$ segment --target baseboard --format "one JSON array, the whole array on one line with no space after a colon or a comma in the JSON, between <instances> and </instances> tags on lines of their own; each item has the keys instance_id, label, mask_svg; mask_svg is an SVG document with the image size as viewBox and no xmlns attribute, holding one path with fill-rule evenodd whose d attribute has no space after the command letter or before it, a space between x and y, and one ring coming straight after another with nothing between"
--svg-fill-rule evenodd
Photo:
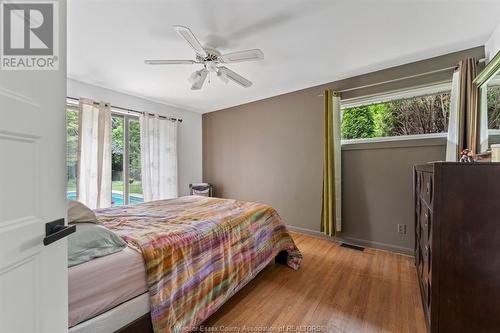
<instances>
[{"instance_id":1,"label":"baseboard","mask_svg":"<svg viewBox=\"0 0 500 333\"><path fill-rule=\"evenodd\" d=\"M333 238L328 236L323 233L322 232L304 228L294 226L290 225L286 225L287 229L291 231L313 236L327 240L334 240Z\"/></svg>"},{"instance_id":2,"label":"baseboard","mask_svg":"<svg viewBox=\"0 0 500 333\"><path fill-rule=\"evenodd\" d=\"M355 238L343 236L330 237L326 235L319 231L288 225L287 224L287 228L291 231L305 234L317 237L323 239L333 241L343 242L354 245L373 248L405 255L412 256L414 255L414 249L410 248L402 247L395 245Z\"/></svg>"},{"instance_id":3,"label":"baseboard","mask_svg":"<svg viewBox=\"0 0 500 333\"><path fill-rule=\"evenodd\" d=\"M415 251L411 248L402 247L395 245L377 242L374 241L348 237L339 236L334 238L339 241L349 243L355 245L366 247L369 247L386 251L392 252L409 256L413 256Z\"/></svg>"}]
</instances>

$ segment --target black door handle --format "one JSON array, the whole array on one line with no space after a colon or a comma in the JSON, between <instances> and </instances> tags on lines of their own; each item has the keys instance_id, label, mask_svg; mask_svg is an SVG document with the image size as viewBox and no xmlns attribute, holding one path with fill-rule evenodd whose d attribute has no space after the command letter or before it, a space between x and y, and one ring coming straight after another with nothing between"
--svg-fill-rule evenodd
<instances>
[{"instance_id":1,"label":"black door handle","mask_svg":"<svg viewBox=\"0 0 500 333\"><path fill-rule=\"evenodd\" d=\"M50 244L75 232L76 230L76 225L70 225L66 226L64 222L64 218L62 218L52 222L46 223L46 236L43 240L43 243L45 246Z\"/></svg>"}]
</instances>

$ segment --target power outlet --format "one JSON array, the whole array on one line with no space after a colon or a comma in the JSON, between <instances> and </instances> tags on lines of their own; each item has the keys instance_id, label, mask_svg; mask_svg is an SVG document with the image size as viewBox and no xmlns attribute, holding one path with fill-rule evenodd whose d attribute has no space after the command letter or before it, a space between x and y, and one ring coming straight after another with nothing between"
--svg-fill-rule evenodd
<instances>
[{"instance_id":1,"label":"power outlet","mask_svg":"<svg viewBox=\"0 0 500 333\"><path fill-rule=\"evenodd\" d=\"M398 233L401 234L406 234L406 224L398 224Z\"/></svg>"}]
</instances>

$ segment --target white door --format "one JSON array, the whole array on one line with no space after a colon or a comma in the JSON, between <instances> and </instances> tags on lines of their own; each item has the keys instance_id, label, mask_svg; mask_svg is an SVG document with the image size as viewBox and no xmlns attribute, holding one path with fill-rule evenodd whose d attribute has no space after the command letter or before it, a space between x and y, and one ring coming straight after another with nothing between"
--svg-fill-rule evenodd
<instances>
[{"instance_id":1,"label":"white door","mask_svg":"<svg viewBox=\"0 0 500 333\"><path fill-rule=\"evenodd\" d=\"M59 19L58 35L59 45L59 70L35 70L11 71L0 69L0 333L58 333L67 331L68 304L67 295L67 238L63 238L44 247L45 223L66 217L65 182L65 106L66 84L66 3L62 0L58 5L55 18Z\"/></svg>"}]
</instances>

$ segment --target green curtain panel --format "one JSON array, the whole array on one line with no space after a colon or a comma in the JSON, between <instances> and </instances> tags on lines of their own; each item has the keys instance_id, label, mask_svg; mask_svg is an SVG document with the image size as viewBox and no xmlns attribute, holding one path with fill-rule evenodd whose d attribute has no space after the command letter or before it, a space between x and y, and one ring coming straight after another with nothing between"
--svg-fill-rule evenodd
<instances>
[{"instance_id":1,"label":"green curtain panel","mask_svg":"<svg viewBox=\"0 0 500 333\"><path fill-rule=\"evenodd\" d=\"M340 99L339 95L329 90L325 90L324 95L324 152L323 175L323 190L322 203L321 226L321 231L329 236L335 236L338 231L341 231L341 201L340 190L341 186L340 171Z\"/></svg>"}]
</instances>

